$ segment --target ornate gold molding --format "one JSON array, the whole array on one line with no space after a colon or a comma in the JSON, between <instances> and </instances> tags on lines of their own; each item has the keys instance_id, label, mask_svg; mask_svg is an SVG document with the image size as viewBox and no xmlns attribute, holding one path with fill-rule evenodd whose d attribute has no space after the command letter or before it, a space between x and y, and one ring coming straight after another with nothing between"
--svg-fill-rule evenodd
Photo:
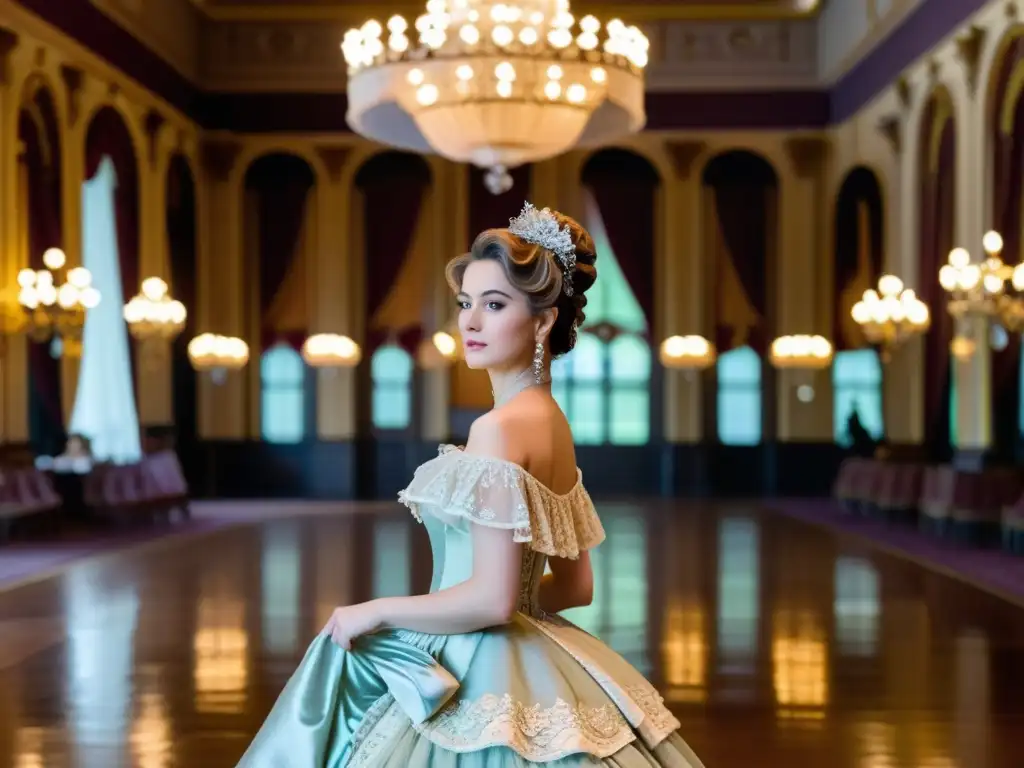
<instances>
[{"instance_id":1,"label":"ornate gold molding","mask_svg":"<svg viewBox=\"0 0 1024 768\"><path fill-rule=\"evenodd\" d=\"M896 96L902 110L905 111L909 109L913 94L913 90L906 75L901 75L896 81L894 87Z\"/></svg>"},{"instance_id":2,"label":"ornate gold molding","mask_svg":"<svg viewBox=\"0 0 1024 768\"><path fill-rule=\"evenodd\" d=\"M160 134L161 130L166 123L166 120L162 113L155 109L150 109L145 114L143 120L143 128L148 140L148 145L149 157L151 168L156 169L158 162L158 150Z\"/></svg>"},{"instance_id":3,"label":"ornate gold molding","mask_svg":"<svg viewBox=\"0 0 1024 768\"><path fill-rule=\"evenodd\" d=\"M680 179L687 179L691 176L695 162L707 149L707 143L703 141L688 140L690 141L669 141L666 145L668 152L677 175Z\"/></svg>"},{"instance_id":4,"label":"ornate gold molding","mask_svg":"<svg viewBox=\"0 0 1024 768\"><path fill-rule=\"evenodd\" d=\"M651 2L628 6L603 0L585 3L585 11L601 18L621 17L629 23L663 20L702 20L739 21L815 18L821 12L822 2L816 2L808 9L801 7L807 4L790 0L753 0L726 2L711 2L703 0ZM277 3L210 2L201 4L201 10L208 18L218 21L324 21L328 20L376 18L382 21L393 14L401 14L411 19L423 12L424 3L407 0L377 3L363 2L287 2L283 0Z\"/></svg>"},{"instance_id":5,"label":"ornate gold molding","mask_svg":"<svg viewBox=\"0 0 1024 768\"><path fill-rule=\"evenodd\" d=\"M6 28L0 27L0 83L4 84L8 84L9 78L9 55L17 46L19 42L19 38L18 34L11 30Z\"/></svg>"},{"instance_id":6,"label":"ornate gold molding","mask_svg":"<svg viewBox=\"0 0 1024 768\"><path fill-rule=\"evenodd\" d=\"M82 90L84 82L84 71L80 68L65 64L60 66L60 75L65 87L67 103L67 114L68 126L73 128L77 123L80 111Z\"/></svg>"},{"instance_id":7,"label":"ornate gold molding","mask_svg":"<svg viewBox=\"0 0 1024 768\"><path fill-rule=\"evenodd\" d=\"M348 157L351 153L351 148L343 146L318 146L315 150L323 162L330 181L336 183L340 182L343 170Z\"/></svg>"},{"instance_id":8,"label":"ornate gold molding","mask_svg":"<svg viewBox=\"0 0 1024 768\"><path fill-rule=\"evenodd\" d=\"M823 137L809 136L792 138L785 140L785 148L796 173L800 178L812 178L821 173L826 159L829 147L829 141Z\"/></svg>"},{"instance_id":9,"label":"ornate gold molding","mask_svg":"<svg viewBox=\"0 0 1024 768\"><path fill-rule=\"evenodd\" d=\"M894 115L882 118L879 122L877 128L884 138L892 151L897 157L901 154L902 148L902 122L900 117Z\"/></svg>"},{"instance_id":10,"label":"ornate gold molding","mask_svg":"<svg viewBox=\"0 0 1024 768\"><path fill-rule=\"evenodd\" d=\"M963 67L970 94L974 96L976 91L979 72L979 64L986 36L986 29L972 25L968 31L956 38L957 59Z\"/></svg>"},{"instance_id":11,"label":"ornate gold molding","mask_svg":"<svg viewBox=\"0 0 1024 768\"><path fill-rule=\"evenodd\" d=\"M225 140L208 140L201 145L200 163L204 171L213 181L224 182L228 180L242 149L242 145L239 141Z\"/></svg>"}]
</instances>

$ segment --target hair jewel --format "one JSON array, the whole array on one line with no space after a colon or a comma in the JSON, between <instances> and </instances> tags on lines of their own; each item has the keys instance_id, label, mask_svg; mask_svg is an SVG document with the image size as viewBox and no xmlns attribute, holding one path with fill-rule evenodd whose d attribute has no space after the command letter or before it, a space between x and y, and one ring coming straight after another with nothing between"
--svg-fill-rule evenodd
<instances>
[{"instance_id":1,"label":"hair jewel","mask_svg":"<svg viewBox=\"0 0 1024 768\"><path fill-rule=\"evenodd\" d=\"M572 239L572 234L568 226L562 227L549 208L538 209L527 201L518 217L510 219L508 231L523 240L551 251L556 257L563 269L563 290L567 296L573 296L572 275L576 264L575 246Z\"/></svg>"}]
</instances>

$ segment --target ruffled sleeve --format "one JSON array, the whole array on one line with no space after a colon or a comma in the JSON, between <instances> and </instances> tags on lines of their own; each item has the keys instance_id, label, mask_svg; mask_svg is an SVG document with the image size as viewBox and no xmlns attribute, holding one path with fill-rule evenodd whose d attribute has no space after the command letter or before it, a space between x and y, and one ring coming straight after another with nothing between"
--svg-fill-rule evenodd
<instances>
[{"instance_id":1,"label":"ruffled sleeve","mask_svg":"<svg viewBox=\"0 0 1024 768\"><path fill-rule=\"evenodd\" d=\"M529 544L531 549L549 556L576 558L581 552L597 546L606 536L589 495L579 477L574 488L566 494L555 494L518 465L500 459L466 454L455 446L442 446L439 456L419 467L408 487L399 493L399 501L408 507L420 522L424 515L432 515L450 523L463 520L493 528L512 530L514 541Z\"/></svg>"}]
</instances>

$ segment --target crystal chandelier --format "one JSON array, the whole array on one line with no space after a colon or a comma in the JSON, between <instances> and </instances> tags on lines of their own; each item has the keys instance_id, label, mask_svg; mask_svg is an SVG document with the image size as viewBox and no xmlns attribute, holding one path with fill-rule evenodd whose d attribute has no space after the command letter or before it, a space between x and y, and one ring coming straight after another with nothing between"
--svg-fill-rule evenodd
<instances>
[{"instance_id":1,"label":"crystal chandelier","mask_svg":"<svg viewBox=\"0 0 1024 768\"><path fill-rule=\"evenodd\" d=\"M1024 291L1024 263L1013 266L1004 264L1000 257L1004 241L999 233L990 231L983 236L982 245L987 258L979 263L971 263L970 253L964 247L952 249L948 257L948 263L942 266L939 272L939 282L949 296L948 309L951 315L958 319L970 316L986 317L1009 333L1024 332L1024 299L1021 295ZM1008 290L1007 282L1013 291Z\"/></svg>"},{"instance_id":2,"label":"crystal chandelier","mask_svg":"<svg viewBox=\"0 0 1024 768\"><path fill-rule=\"evenodd\" d=\"M892 351L910 337L926 332L930 325L930 315L927 305L918 298L913 290L905 289L902 280L894 275L884 275L878 280L878 291L870 289L864 292L863 298L854 305L851 311L852 318L861 328L869 343L879 346L883 362L890 360Z\"/></svg>"},{"instance_id":3,"label":"crystal chandelier","mask_svg":"<svg viewBox=\"0 0 1024 768\"><path fill-rule=\"evenodd\" d=\"M717 356L715 346L707 339L699 335L670 336L662 342L659 352L660 362L667 368L694 371L707 369L716 363Z\"/></svg>"},{"instance_id":4,"label":"crystal chandelier","mask_svg":"<svg viewBox=\"0 0 1024 768\"><path fill-rule=\"evenodd\" d=\"M775 339L771 344L770 353L770 360L773 366L780 369L819 370L827 367L831 364L833 356L833 346L825 337L818 335L785 335Z\"/></svg>"},{"instance_id":5,"label":"crystal chandelier","mask_svg":"<svg viewBox=\"0 0 1024 768\"><path fill-rule=\"evenodd\" d=\"M358 344L350 338L344 335L323 333L313 335L307 338L303 345L301 352L304 361L312 367L321 368L350 368L356 366L361 359L361 350Z\"/></svg>"},{"instance_id":6,"label":"crystal chandelier","mask_svg":"<svg viewBox=\"0 0 1024 768\"><path fill-rule=\"evenodd\" d=\"M50 248L43 255L44 270L23 269L18 273L18 281L20 288L18 299L25 321L24 329L30 339L36 342L53 341L55 355L60 355L60 345L67 344L69 354L78 354L87 311L98 306L101 294L92 284L92 274L83 267L74 267L63 274L66 264L66 255L60 248Z\"/></svg>"},{"instance_id":7,"label":"crystal chandelier","mask_svg":"<svg viewBox=\"0 0 1024 768\"><path fill-rule=\"evenodd\" d=\"M194 338L189 342L187 350L189 358L195 370L209 373L215 383L220 384L224 382L229 371L238 371L247 364L249 357L249 348L245 341L239 338L223 336L210 333L204 333Z\"/></svg>"},{"instance_id":8,"label":"crystal chandelier","mask_svg":"<svg viewBox=\"0 0 1024 768\"><path fill-rule=\"evenodd\" d=\"M577 147L609 143L642 129L645 122L643 73L648 60L648 40L639 29L614 18L605 25L591 15L575 20L567 0L428 0L425 13L416 19L412 30L404 17L392 16L384 27L375 19L347 32L341 46L349 69L347 121L356 132L379 143L490 169L484 180L494 195L507 191L513 183L507 169L554 157Z\"/></svg>"},{"instance_id":9,"label":"crystal chandelier","mask_svg":"<svg viewBox=\"0 0 1024 768\"><path fill-rule=\"evenodd\" d=\"M149 277L142 282L140 294L133 297L124 307L124 318L133 337L142 342L161 340L170 341L177 337L185 325L187 311L182 303L170 297L166 282L158 277Z\"/></svg>"}]
</instances>

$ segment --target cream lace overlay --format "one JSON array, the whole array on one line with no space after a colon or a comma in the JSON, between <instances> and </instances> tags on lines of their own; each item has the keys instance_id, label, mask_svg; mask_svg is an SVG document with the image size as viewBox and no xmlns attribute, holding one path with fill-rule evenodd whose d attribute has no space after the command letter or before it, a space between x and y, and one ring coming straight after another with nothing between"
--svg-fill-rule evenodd
<instances>
[{"instance_id":1,"label":"cream lace overlay","mask_svg":"<svg viewBox=\"0 0 1024 768\"><path fill-rule=\"evenodd\" d=\"M531 762L547 763L578 752L600 758L608 758L639 737L652 750L681 725L664 704L662 697L648 681L607 647L602 652L618 669L612 670L588 653L580 636L596 644L600 642L556 616L551 620L526 617L530 624L572 655L609 697L607 705L587 706L558 699L546 705L518 701L509 694L487 694L474 700L453 699L432 718L415 727L388 693L374 704L355 735L350 766L372 766L378 754L386 754L392 740L410 728L443 749L463 754L495 746L506 746ZM424 648L435 646L428 635L410 634L408 641Z\"/></svg>"},{"instance_id":2,"label":"cream lace overlay","mask_svg":"<svg viewBox=\"0 0 1024 768\"><path fill-rule=\"evenodd\" d=\"M399 501L408 507L420 522L426 507L439 517L462 518L485 526L512 530L515 542L530 543L530 548L549 556L576 558L583 551L597 546L606 535L579 474L576 486L566 494L556 494L538 481L523 468L513 463L491 457L466 454L457 446L441 445L438 457L419 467L408 487L399 493Z\"/></svg>"},{"instance_id":3,"label":"cream lace overlay","mask_svg":"<svg viewBox=\"0 0 1024 768\"><path fill-rule=\"evenodd\" d=\"M386 753L392 740L411 728L443 749L464 754L494 746L507 746L529 761L543 763L577 753L607 758L639 737L652 749L680 726L678 720L668 711L656 689L624 660L594 638L560 617L547 616L536 608L536 593L546 556L575 557L603 541L605 533L580 477L569 494L555 494L518 465L494 458L468 455L455 446L441 446L439 456L420 467L399 498L420 521L425 512L454 524L461 520L513 531L515 541L530 543L523 556L519 610L530 626L571 655L607 695L606 703L567 701L521 701L499 691L469 701L456 696L427 722L414 726L388 695L373 705L355 738L350 766L372 766ZM439 658L447 638L403 632L403 638Z\"/></svg>"}]
</instances>

